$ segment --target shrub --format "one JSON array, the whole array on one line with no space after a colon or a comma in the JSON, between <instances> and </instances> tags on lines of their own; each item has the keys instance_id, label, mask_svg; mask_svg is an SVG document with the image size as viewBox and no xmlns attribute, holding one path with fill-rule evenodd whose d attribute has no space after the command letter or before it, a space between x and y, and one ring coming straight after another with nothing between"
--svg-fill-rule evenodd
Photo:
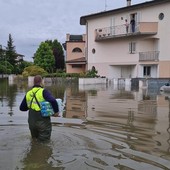
<instances>
[{"instance_id":1,"label":"shrub","mask_svg":"<svg viewBox=\"0 0 170 170\"><path fill-rule=\"evenodd\" d=\"M33 76L37 75L41 75L43 76L48 73L42 68L38 66L32 65L34 66L29 66L25 68L22 74L24 77Z\"/></svg>"}]
</instances>

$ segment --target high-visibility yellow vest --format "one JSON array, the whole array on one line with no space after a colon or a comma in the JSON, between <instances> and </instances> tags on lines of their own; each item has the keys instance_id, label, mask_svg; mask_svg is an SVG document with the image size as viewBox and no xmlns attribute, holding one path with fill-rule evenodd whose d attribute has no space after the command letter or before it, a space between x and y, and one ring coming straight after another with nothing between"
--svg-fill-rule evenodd
<instances>
[{"instance_id":1,"label":"high-visibility yellow vest","mask_svg":"<svg viewBox=\"0 0 170 170\"><path fill-rule=\"evenodd\" d=\"M41 110L37 102L38 100L39 103L45 101L44 97L43 96L43 91L44 89L40 87L35 87L31 89L31 90L27 92L26 96L26 100L28 108L30 108L36 111L40 111ZM35 95L36 95L37 101L36 100L34 96Z\"/></svg>"}]
</instances>

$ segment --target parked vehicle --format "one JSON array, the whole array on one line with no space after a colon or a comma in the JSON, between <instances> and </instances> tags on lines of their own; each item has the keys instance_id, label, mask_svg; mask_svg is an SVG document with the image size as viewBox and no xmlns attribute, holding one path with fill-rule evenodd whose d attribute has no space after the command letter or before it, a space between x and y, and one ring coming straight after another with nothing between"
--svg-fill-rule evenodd
<instances>
[{"instance_id":1,"label":"parked vehicle","mask_svg":"<svg viewBox=\"0 0 170 170\"><path fill-rule=\"evenodd\" d=\"M160 87L160 91L163 92L170 92L170 83L166 83L166 84Z\"/></svg>"}]
</instances>

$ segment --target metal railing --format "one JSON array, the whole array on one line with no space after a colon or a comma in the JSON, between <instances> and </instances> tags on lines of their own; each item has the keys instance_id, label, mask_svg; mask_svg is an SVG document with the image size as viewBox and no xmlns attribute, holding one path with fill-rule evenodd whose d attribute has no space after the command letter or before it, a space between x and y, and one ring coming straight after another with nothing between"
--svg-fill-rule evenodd
<instances>
[{"instance_id":1,"label":"metal railing","mask_svg":"<svg viewBox=\"0 0 170 170\"><path fill-rule=\"evenodd\" d=\"M159 51L149 51L147 52L139 52L139 61L159 61Z\"/></svg>"},{"instance_id":2,"label":"metal railing","mask_svg":"<svg viewBox=\"0 0 170 170\"><path fill-rule=\"evenodd\" d=\"M137 24L133 26L129 24L127 27L125 24L121 25L113 26L109 27L99 28L95 30L95 39L98 40L110 38L125 36L130 35L136 35L138 33L148 34L153 34L157 33L157 27L158 27L156 22L142 22L138 23L135 23Z\"/></svg>"},{"instance_id":3,"label":"metal railing","mask_svg":"<svg viewBox=\"0 0 170 170\"><path fill-rule=\"evenodd\" d=\"M132 29L129 24L128 28L124 25L119 25L117 26L108 27L96 29L96 39L101 39L99 38L105 37L118 36L128 34L135 33L139 32L138 25L135 25L134 31L132 33Z\"/></svg>"}]
</instances>

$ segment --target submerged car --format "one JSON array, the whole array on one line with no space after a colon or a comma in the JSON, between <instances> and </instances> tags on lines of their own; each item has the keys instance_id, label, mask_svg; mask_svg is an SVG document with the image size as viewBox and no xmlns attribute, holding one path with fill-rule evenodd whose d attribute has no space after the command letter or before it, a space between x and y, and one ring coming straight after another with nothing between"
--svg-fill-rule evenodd
<instances>
[{"instance_id":1,"label":"submerged car","mask_svg":"<svg viewBox=\"0 0 170 170\"><path fill-rule=\"evenodd\" d=\"M166 83L166 84L160 87L160 91L163 92L170 92L170 83Z\"/></svg>"}]
</instances>

